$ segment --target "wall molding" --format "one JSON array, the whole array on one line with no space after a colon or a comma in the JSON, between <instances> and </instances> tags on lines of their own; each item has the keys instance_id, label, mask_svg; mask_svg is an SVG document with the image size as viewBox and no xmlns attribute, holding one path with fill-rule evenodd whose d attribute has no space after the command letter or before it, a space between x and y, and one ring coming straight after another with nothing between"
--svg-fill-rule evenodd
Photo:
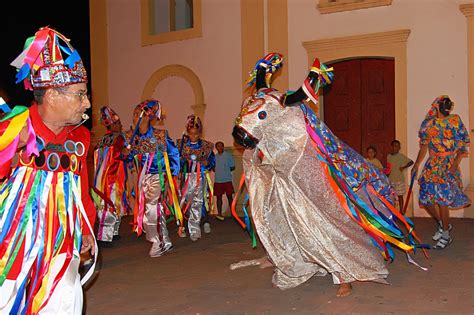
<instances>
[{"instance_id":1,"label":"wall molding","mask_svg":"<svg viewBox=\"0 0 474 315\"><path fill-rule=\"evenodd\" d=\"M327 0L319 0L319 4L316 6L321 14L327 14L340 12L371 8L375 7L384 6L388 6L392 4L392 0L338 0L335 2L330 2Z\"/></svg>"},{"instance_id":2,"label":"wall molding","mask_svg":"<svg viewBox=\"0 0 474 315\"><path fill-rule=\"evenodd\" d=\"M474 3L471 3L467 4L461 4L459 7L460 11L467 17L473 17L474 15Z\"/></svg>"},{"instance_id":3,"label":"wall molding","mask_svg":"<svg viewBox=\"0 0 474 315\"><path fill-rule=\"evenodd\" d=\"M335 50L350 48L371 46L401 43L406 43L410 33L410 29L405 29L401 30L392 31L350 36L309 41L302 42L304 47L307 51L322 51Z\"/></svg>"}]
</instances>

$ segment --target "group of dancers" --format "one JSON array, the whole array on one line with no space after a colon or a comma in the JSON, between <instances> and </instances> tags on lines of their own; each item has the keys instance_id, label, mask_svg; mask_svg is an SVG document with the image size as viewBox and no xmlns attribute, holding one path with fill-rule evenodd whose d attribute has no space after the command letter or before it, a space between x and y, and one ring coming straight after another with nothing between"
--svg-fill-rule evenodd
<instances>
[{"instance_id":1,"label":"group of dancers","mask_svg":"<svg viewBox=\"0 0 474 315\"><path fill-rule=\"evenodd\" d=\"M167 227L167 222L174 221L178 224L178 235L185 238L188 233L191 240L195 241L201 238L201 225L205 233L211 232L208 214L212 207L212 188L210 174L215 165L214 144L202 138L202 121L195 115L188 115L183 136L174 143L166 131L157 127L163 118L161 102L151 99L138 104L133 111L133 128L124 133L120 118L111 107L105 106L100 109L100 121L108 131L99 139L94 152L94 160L95 170L93 194L98 211L98 220L97 240L101 242L111 242L117 235L122 216L132 212L134 229L139 235L145 232L146 239L152 243L149 253L150 257L159 257L173 248Z\"/></svg>"}]
</instances>

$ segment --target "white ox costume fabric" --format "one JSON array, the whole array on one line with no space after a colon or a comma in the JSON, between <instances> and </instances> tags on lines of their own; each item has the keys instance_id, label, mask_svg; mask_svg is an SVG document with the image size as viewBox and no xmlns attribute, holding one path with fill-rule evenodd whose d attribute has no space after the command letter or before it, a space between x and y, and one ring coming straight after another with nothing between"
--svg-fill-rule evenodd
<instances>
[{"instance_id":1,"label":"white ox costume fabric","mask_svg":"<svg viewBox=\"0 0 474 315\"><path fill-rule=\"evenodd\" d=\"M244 152L243 161L246 182L254 221L259 238L275 268L273 284L282 289L294 287L306 281L314 275L332 274L335 284L357 281L374 281L384 283L388 273L385 262L371 242L370 235L386 258L393 257L389 242L407 251L413 250L414 242L410 236L404 236L393 219L394 214L409 228L409 225L392 205L390 187L386 177L357 153L339 140L332 133L302 101L307 98L303 88L292 94L284 94L267 87L265 75L278 58L270 54L257 65L256 73L257 91L245 100L233 133L235 140L250 149ZM321 84L323 74L328 78L329 71L316 60L312 71L305 82L306 89L316 83ZM317 96L312 93L312 98L317 101Z\"/></svg>"}]
</instances>

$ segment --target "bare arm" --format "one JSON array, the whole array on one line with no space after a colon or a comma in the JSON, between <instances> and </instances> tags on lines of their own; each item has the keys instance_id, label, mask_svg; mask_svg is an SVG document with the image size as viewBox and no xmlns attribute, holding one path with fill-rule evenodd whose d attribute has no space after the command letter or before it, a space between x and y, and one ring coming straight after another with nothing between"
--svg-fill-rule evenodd
<instances>
[{"instance_id":1,"label":"bare arm","mask_svg":"<svg viewBox=\"0 0 474 315\"><path fill-rule=\"evenodd\" d=\"M413 174L418 172L418 169L421 162L424 158L425 157L428 150L428 144L423 144L425 145L421 145L420 149L417 156L416 160L411 171L412 177L413 175Z\"/></svg>"}]
</instances>

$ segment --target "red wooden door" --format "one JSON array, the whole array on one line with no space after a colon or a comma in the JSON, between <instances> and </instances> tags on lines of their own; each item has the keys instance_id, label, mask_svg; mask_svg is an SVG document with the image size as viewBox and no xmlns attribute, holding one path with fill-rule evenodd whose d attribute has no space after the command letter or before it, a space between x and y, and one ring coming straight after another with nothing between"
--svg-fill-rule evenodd
<instances>
[{"instance_id":1,"label":"red wooden door","mask_svg":"<svg viewBox=\"0 0 474 315\"><path fill-rule=\"evenodd\" d=\"M324 121L338 137L364 156L366 152L366 148L371 145L377 149L377 157L385 165L387 155L390 151L390 143L395 137L395 105L394 82L394 61L386 59L358 59L333 63L335 77L334 81L324 92Z\"/></svg>"}]
</instances>

